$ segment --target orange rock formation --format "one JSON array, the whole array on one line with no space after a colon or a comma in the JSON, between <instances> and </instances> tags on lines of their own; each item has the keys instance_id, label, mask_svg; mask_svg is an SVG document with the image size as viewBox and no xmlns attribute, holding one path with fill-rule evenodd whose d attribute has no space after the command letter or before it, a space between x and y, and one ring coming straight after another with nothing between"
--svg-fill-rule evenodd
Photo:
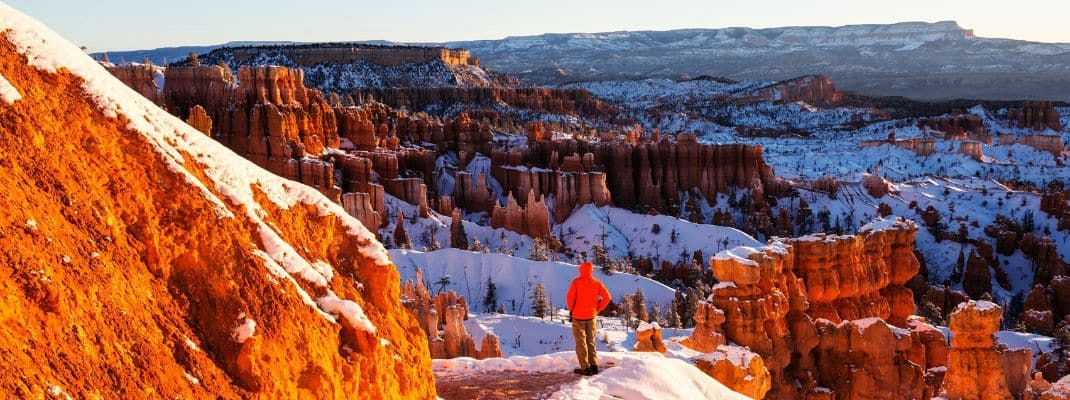
<instances>
[{"instance_id":1,"label":"orange rock formation","mask_svg":"<svg viewBox=\"0 0 1070 400\"><path fill-rule=\"evenodd\" d=\"M993 303L982 301L970 301L959 305L950 317L950 327L952 334L947 370L940 395L950 400L968 399L985 400L1007 399L1012 397L997 353L994 333L999 330L999 325L1002 318L1002 309Z\"/></svg>"},{"instance_id":2,"label":"orange rock formation","mask_svg":"<svg viewBox=\"0 0 1070 400\"><path fill-rule=\"evenodd\" d=\"M650 324L642 322L636 330L636 342L633 348L634 351L647 352L655 352L666 353L666 347L662 340L662 331L660 326L656 323Z\"/></svg>"},{"instance_id":3,"label":"orange rock formation","mask_svg":"<svg viewBox=\"0 0 1070 400\"><path fill-rule=\"evenodd\" d=\"M713 290L708 303L716 308L709 315L725 314L719 329L700 323L685 344L704 352L712 332L722 332L729 341L749 348L761 356L772 377L771 397L788 399L797 395L814 396L829 390L844 398L865 398L864 393L897 393L902 396L920 396L928 386L924 365L910 363L908 354L930 354L922 341L916 349L906 319L913 311L912 293L904 284L919 271L920 265L912 252L916 228L912 223L892 220L879 220L861 230L858 236L837 236L815 235L793 239L778 239L762 249L739 248L719 253L711 259L711 270L720 282ZM847 371L834 372L843 362L854 365L867 376L851 381L841 379ZM887 325L882 318L901 327ZM931 354L938 358L938 349ZM791 383L797 379L802 386Z\"/></svg>"},{"instance_id":4,"label":"orange rock formation","mask_svg":"<svg viewBox=\"0 0 1070 400\"><path fill-rule=\"evenodd\" d=\"M427 348L412 318L398 301L398 275L381 246L354 220L319 194L264 172L166 114L99 70L79 49L15 11L0 4L0 73L21 95L21 99L0 106L0 197L10 211L0 214L0 284L5 294L0 301L0 349L5 359L0 372L9 377L0 389L6 398L47 398L49 393L66 393L78 398L350 398L355 395L379 398L435 398ZM100 105L115 100L123 107Z\"/></svg>"},{"instance_id":5,"label":"orange rock formation","mask_svg":"<svg viewBox=\"0 0 1070 400\"><path fill-rule=\"evenodd\" d=\"M769 372L760 356L745 349L733 346L721 346L712 351L694 358L693 361L698 368L708 375L724 384L732 390L758 400L763 399L770 389L772 385Z\"/></svg>"},{"instance_id":6,"label":"orange rock formation","mask_svg":"<svg viewBox=\"0 0 1070 400\"><path fill-rule=\"evenodd\" d=\"M1049 101L1028 101L1022 108L1010 110L1007 115L1007 119L1013 124L1019 127L1037 130L1051 129L1058 131L1063 129L1060 120L1060 115L1054 107L1053 103Z\"/></svg>"},{"instance_id":7,"label":"orange rock formation","mask_svg":"<svg viewBox=\"0 0 1070 400\"><path fill-rule=\"evenodd\" d=\"M431 357L439 359L460 357L489 358L502 356L498 339L495 335L488 333L478 348L462 322L468 318L468 308L464 297L450 291L431 297L422 280L422 274L418 269L416 282L408 281L402 286L401 297L409 309L417 318L428 339Z\"/></svg>"}]
</instances>

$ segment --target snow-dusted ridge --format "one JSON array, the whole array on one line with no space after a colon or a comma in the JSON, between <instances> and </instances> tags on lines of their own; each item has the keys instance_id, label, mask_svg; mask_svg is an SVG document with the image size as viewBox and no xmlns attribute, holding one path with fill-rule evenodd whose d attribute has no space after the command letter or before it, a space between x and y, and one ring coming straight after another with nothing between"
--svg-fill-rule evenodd
<instances>
[{"instance_id":1,"label":"snow-dusted ridge","mask_svg":"<svg viewBox=\"0 0 1070 400\"><path fill-rule=\"evenodd\" d=\"M359 252L381 266L391 265L385 249L361 223L313 188L276 176L259 167L155 105L121 82L78 48L41 23L0 2L0 30L33 67L53 74L63 70L83 79L83 89L108 117L125 119L130 129L140 134L150 144L170 170L183 177L212 205L220 218L234 218L236 209L258 225L264 254L278 264L265 263L269 271L278 277L293 281L293 275L320 287L326 287L331 277L313 266L323 261L305 259L263 218L268 214L255 199L255 194L261 191L277 208L286 209L299 204L315 206L321 215L334 215L347 229L347 233L363 242ZM354 327L375 331L356 303L338 303L338 299L331 294L318 300L323 310L354 322ZM210 183L210 188L196 178L186 166L186 156L199 164ZM299 286L295 285L304 302L309 303L310 297ZM4 99L10 99L10 93L0 84Z\"/></svg>"}]
</instances>

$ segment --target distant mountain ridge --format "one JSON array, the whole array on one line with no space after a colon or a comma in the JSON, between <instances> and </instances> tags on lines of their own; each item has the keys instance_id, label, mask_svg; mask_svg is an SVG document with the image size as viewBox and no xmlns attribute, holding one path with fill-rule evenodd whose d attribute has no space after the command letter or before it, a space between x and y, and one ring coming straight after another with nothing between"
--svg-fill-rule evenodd
<instances>
[{"instance_id":1,"label":"distant mountain ridge","mask_svg":"<svg viewBox=\"0 0 1070 400\"><path fill-rule=\"evenodd\" d=\"M1070 100L1070 44L1033 42L1009 39L982 38L952 21L817 27L686 29L663 31L626 31L595 33L553 33L531 36L513 36L502 39L409 44L469 49L489 69L507 73L533 84L554 85L584 81L654 78L679 79L704 75L753 80L781 80L809 74L827 74L841 89L872 95L893 95L925 100L968 98L999 100L1026 99ZM129 61L137 61L146 56L157 62L165 49L148 51L108 53L113 62L124 56ZM355 43L392 44L387 41L364 41ZM234 44L204 47L205 51ZM183 50L178 57L183 57L191 50Z\"/></svg>"},{"instance_id":2,"label":"distant mountain ridge","mask_svg":"<svg viewBox=\"0 0 1070 400\"><path fill-rule=\"evenodd\" d=\"M981 38L951 20L936 23L910 22L882 25L852 25L837 27L814 27L691 29L658 31L552 34L477 41L447 42L446 47L466 47L489 68L512 74L528 82L539 84L558 84L581 81L648 78L680 78L705 75L754 80L777 80L811 74L828 74L842 89L874 95L897 95L929 100L943 100L956 98L1013 99L1045 98L1070 100L1070 44L1029 42L1020 40Z\"/></svg>"}]
</instances>

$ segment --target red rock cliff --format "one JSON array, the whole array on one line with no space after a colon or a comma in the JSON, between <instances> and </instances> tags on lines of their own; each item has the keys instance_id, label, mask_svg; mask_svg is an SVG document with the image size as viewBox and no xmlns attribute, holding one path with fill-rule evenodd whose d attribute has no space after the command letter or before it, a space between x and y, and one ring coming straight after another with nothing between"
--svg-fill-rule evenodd
<instances>
[{"instance_id":1,"label":"red rock cliff","mask_svg":"<svg viewBox=\"0 0 1070 400\"><path fill-rule=\"evenodd\" d=\"M378 398L435 398L426 344L415 321L399 303L398 273L368 231L320 194L274 176L250 164L130 91L75 47L7 6L0 6L0 75L20 93L18 101L0 103L0 198L12 211L0 214L0 321L0 351L6 356L0 372L10 378L0 388L6 398L44 398L59 391L75 397L142 398L350 398L356 395Z\"/></svg>"}]
</instances>

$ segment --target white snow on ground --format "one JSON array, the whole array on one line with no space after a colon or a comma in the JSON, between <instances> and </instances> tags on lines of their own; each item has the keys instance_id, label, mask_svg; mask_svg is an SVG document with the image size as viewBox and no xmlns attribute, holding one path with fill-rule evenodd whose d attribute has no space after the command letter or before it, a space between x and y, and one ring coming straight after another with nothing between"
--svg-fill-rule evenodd
<instances>
[{"instance_id":1,"label":"white snow on ground","mask_svg":"<svg viewBox=\"0 0 1070 400\"><path fill-rule=\"evenodd\" d=\"M162 161L194 187L213 205L221 218L234 218L235 212L242 213L260 228L263 251L288 272L319 286L326 286L328 280L283 239L264 219L267 213L255 199L255 193L262 193L279 208L285 209L300 204L316 206L321 215L332 215L347 227L347 233L362 241L361 253L375 261L378 266L390 266L385 249L361 223L313 188L274 175L231 151L221 144L198 131L143 97L113 76L80 49L65 40L46 26L5 5L0 3L0 30L34 68L51 73L64 69L84 80L83 87L107 116L115 118L122 114L129 122L129 128L138 133L155 149ZM202 183L188 170L186 156L194 161L209 180ZM229 207L223 200L224 196L230 203Z\"/></svg>"},{"instance_id":2,"label":"white snow on ground","mask_svg":"<svg viewBox=\"0 0 1070 400\"><path fill-rule=\"evenodd\" d=\"M1034 365L1038 357L1042 354L1053 354L1060 346L1057 339L1036 334L1011 331L1000 331L996 333L997 342L1006 346L1011 349L1019 349L1024 348L1032 351Z\"/></svg>"},{"instance_id":3,"label":"white snow on ground","mask_svg":"<svg viewBox=\"0 0 1070 400\"><path fill-rule=\"evenodd\" d=\"M691 259L693 253L701 250L706 257L724 249L739 246L755 246L761 243L743 232L733 228L695 223L665 215L654 216L632 212L624 209L606 206L585 205L579 208L562 224L553 226L552 232L574 255L573 262L593 258L593 247L603 243L602 234L605 227L605 247L610 258L614 259L646 257L656 261L664 260L675 262ZM389 195L385 195L387 225L378 230L383 243L393 243L397 213L405 215L405 229L416 250L433 249L432 241L437 241L440 247L449 247L451 219L432 210L428 218L414 217L416 210L414 206ZM530 254L532 238L503 229L494 229L477 222L485 219L485 212L466 215L463 225L470 245L477 239L492 252L503 252L525 258ZM658 233L653 232L655 224L660 228Z\"/></svg>"},{"instance_id":4,"label":"white snow on ground","mask_svg":"<svg viewBox=\"0 0 1070 400\"><path fill-rule=\"evenodd\" d=\"M1012 349L1028 349L1032 350L1033 361L1034 367L1038 357L1042 354L1055 352L1060 346L1056 338L1036 334L1011 331L999 331L995 333L997 343ZM949 328L944 326L936 327L942 332L950 344L952 335Z\"/></svg>"},{"instance_id":5,"label":"white snow on ground","mask_svg":"<svg viewBox=\"0 0 1070 400\"><path fill-rule=\"evenodd\" d=\"M542 283L553 308L565 308L565 297L569 284L578 276L578 265L549 261L541 262L495 253L486 254L447 248L431 252L423 252L400 249L390 250L390 256L394 260L403 281L410 280L415 281L417 267L422 271L424 283L432 294L452 290L466 298L472 311L481 311L481 304L486 292L488 278L495 284L498 301L509 313L529 315L531 311L531 295L536 284ZM607 276L599 269L595 269L594 274L607 288L615 301L639 288L643 290L647 305L657 304L668 308L675 295L675 290L651 279L624 273L617 273Z\"/></svg>"},{"instance_id":6,"label":"white snow on ground","mask_svg":"<svg viewBox=\"0 0 1070 400\"><path fill-rule=\"evenodd\" d=\"M685 399L719 399L742 400L749 398L727 388L692 365L678 359L666 357L658 353L640 353L607 352L599 353L600 363L614 365L604 369L598 375L580 378L578 382L562 389L552 395L550 399L641 399L662 400ZM433 369L438 376L515 371L546 372L570 372L575 366L575 354L571 352L559 352L531 357L519 356L481 360L462 358L442 360L433 360Z\"/></svg>"},{"instance_id":7,"label":"white snow on ground","mask_svg":"<svg viewBox=\"0 0 1070 400\"><path fill-rule=\"evenodd\" d=\"M603 242L603 227L605 234L604 243L609 257L616 259L630 256L634 259L639 257L676 262L691 259L693 251L702 251L706 257L723 250L741 246L759 246L759 242L745 233L733 228L712 225L692 223L686 220L664 215L654 216L634 213L620 208L586 205L579 208L562 224L554 227L554 235L563 238L563 242L577 254L584 253L593 257L593 248ZM656 233L655 224L660 228Z\"/></svg>"},{"instance_id":8,"label":"white snow on ground","mask_svg":"<svg viewBox=\"0 0 1070 400\"><path fill-rule=\"evenodd\" d=\"M465 322L465 327L478 344L487 333L494 333L500 340L500 347L505 357L517 355L531 356L575 349L571 331L571 325L567 319L567 311L560 310L552 317L542 318L492 313L472 313ZM625 326L620 318L608 317L598 317L597 322L597 335L596 345L599 351L631 351L635 346L636 331ZM685 329L663 328L662 333L664 338L689 336L694 329Z\"/></svg>"},{"instance_id":9,"label":"white snow on ground","mask_svg":"<svg viewBox=\"0 0 1070 400\"><path fill-rule=\"evenodd\" d=\"M0 74L0 101L3 101L4 103L11 104L21 99L22 97L18 90L4 77Z\"/></svg>"}]
</instances>

